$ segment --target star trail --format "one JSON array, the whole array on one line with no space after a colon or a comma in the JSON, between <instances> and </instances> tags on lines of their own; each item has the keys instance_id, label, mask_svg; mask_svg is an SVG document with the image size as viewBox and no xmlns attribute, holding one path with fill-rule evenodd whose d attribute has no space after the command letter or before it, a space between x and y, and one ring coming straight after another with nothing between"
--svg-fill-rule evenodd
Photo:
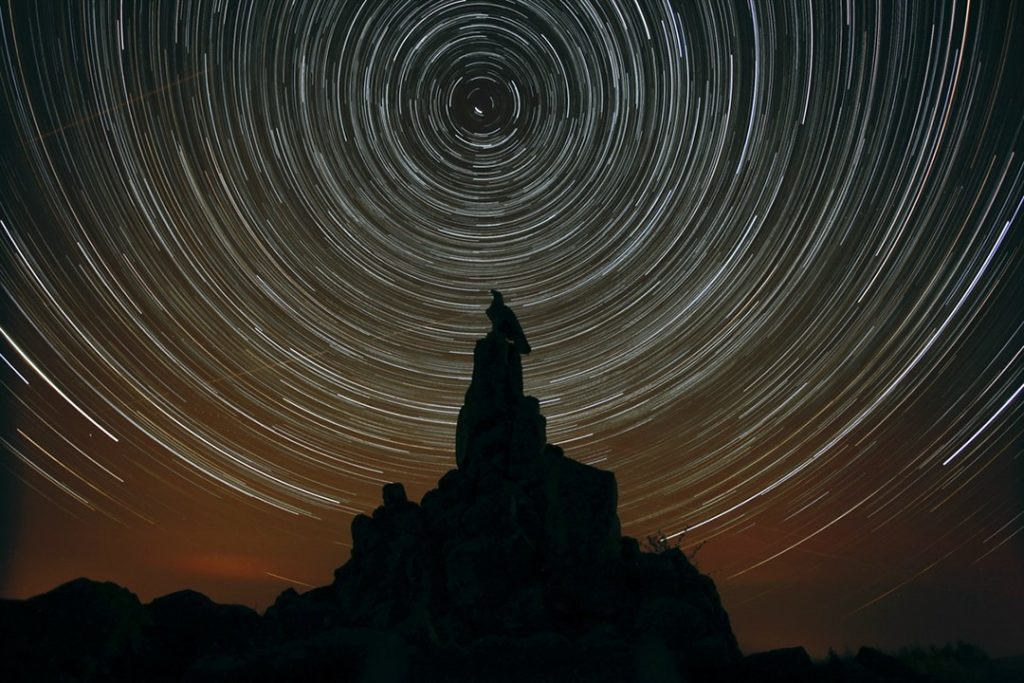
<instances>
[{"instance_id":1,"label":"star trail","mask_svg":"<svg viewBox=\"0 0 1024 683\"><path fill-rule=\"evenodd\" d=\"M641 537L659 530L689 545L707 541L697 561L717 581L743 646L893 644L965 637L1006 653L1024 648L1024 632L1006 616L1024 609L1024 362L1024 133L1024 8L1014 3L549 1L9 2L0 5L0 64L3 101L0 212L4 418L0 480L0 591L24 597L84 573L118 581L147 597L190 585L230 599L264 604L287 585L320 585L346 557L350 516L377 506L382 482L401 481L418 497L454 464L455 421L471 374L473 341L487 332L488 288L501 288L534 345L523 372L548 421L548 438L576 459L616 472L624 530Z\"/></svg>"}]
</instances>

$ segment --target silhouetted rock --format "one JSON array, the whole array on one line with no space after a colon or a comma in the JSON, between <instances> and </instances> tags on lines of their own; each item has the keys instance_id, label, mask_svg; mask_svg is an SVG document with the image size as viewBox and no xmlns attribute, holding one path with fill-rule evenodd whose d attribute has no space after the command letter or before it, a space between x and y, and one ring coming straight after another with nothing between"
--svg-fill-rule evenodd
<instances>
[{"instance_id":1,"label":"silhouetted rock","mask_svg":"<svg viewBox=\"0 0 1024 683\"><path fill-rule=\"evenodd\" d=\"M259 614L242 605L222 605L215 603L203 594L190 590L184 590L155 599L144 607L153 624L151 636L153 642L151 668L165 674L181 674L192 660L211 654L220 655L245 651L254 644L260 624Z\"/></svg>"},{"instance_id":2,"label":"silhouetted rock","mask_svg":"<svg viewBox=\"0 0 1024 683\"><path fill-rule=\"evenodd\" d=\"M552 563L559 565L575 564L587 567L600 566L619 557L621 553L620 525L617 513L617 485L613 473L582 464L563 456L560 448L550 447L544 450L540 477L544 488L545 506L544 514L546 551Z\"/></svg>"},{"instance_id":3,"label":"silhouetted rock","mask_svg":"<svg viewBox=\"0 0 1024 683\"><path fill-rule=\"evenodd\" d=\"M635 539L620 537L615 475L573 460L547 441L538 399L523 394L521 355L531 350L514 315L497 294L488 313L494 329L475 345L473 374L457 424L456 468L446 473L419 504L409 501L401 483L384 485L381 506L352 520L352 553L330 585L301 594L285 590L261 619L244 607L217 605L190 590L160 598L144 608L132 594L111 585L91 584L72 600L44 596L4 608L7 638L18 638L12 624L26 622L42 641L16 640L4 648L45 672L81 672L83 681L144 672L140 677L207 681L350 680L373 681L732 681L742 674L742 658L712 580L698 572L679 549L644 554ZM791 659L771 654L746 661L747 672L777 666L789 673L804 671ZM90 633L77 650L61 650L77 636L67 623ZM46 659L52 651L65 652L59 660ZM65 631L43 633L53 623Z\"/></svg>"},{"instance_id":4,"label":"silhouetted rock","mask_svg":"<svg viewBox=\"0 0 1024 683\"><path fill-rule=\"evenodd\" d=\"M790 647L751 654L744 659L743 666L744 673L747 680L768 683L810 683L820 679L810 658L803 647Z\"/></svg>"},{"instance_id":5,"label":"silhouetted rock","mask_svg":"<svg viewBox=\"0 0 1024 683\"><path fill-rule=\"evenodd\" d=\"M11 681L90 681L131 680L137 676L149 654L148 632L153 624L136 596L124 588L108 582L102 583L80 578L62 585L47 593L24 600L0 600L0 636L3 679Z\"/></svg>"},{"instance_id":6,"label":"silhouetted rock","mask_svg":"<svg viewBox=\"0 0 1024 683\"><path fill-rule=\"evenodd\" d=\"M359 515L352 521L352 559L336 571L332 586L300 596L287 591L267 614L267 622L285 637L310 637L309 622L321 628L376 629L400 635L420 669L446 673L437 680L538 680L539 675L580 681L582 666L589 672L585 680L631 680L642 671L656 680L727 680L737 670L741 655L712 581L698 572L678 549L654 555L641 553L635 539L622 539L617 512L617 489L614 474L571 460L556 446L545 443L545 422L536 399L523 394L521 353L496 322L494 330L475 344L473 376L458 420L456 470L448 471L418 505L408 501L400 484L385 485L382 505L370 515Z\"/></svg>"},{"instance_id":7,"label":"silhouetted rock","mask_svg":"<svg viewBox=\"0 0 1024 683\"><path fill-rule=\"evenodd\" d=\"M474 351L474 367L472 379L458 418L456 437L456 464L460 469L470 467L483 456L498 469L506 470L511 462L529 463L539 455L545 444L545 421L539 410L539 403L535 398L523 396L521 357L519 352L499 333L493 331L484 338L477 341Z\"/></svg>"}]
</instances>

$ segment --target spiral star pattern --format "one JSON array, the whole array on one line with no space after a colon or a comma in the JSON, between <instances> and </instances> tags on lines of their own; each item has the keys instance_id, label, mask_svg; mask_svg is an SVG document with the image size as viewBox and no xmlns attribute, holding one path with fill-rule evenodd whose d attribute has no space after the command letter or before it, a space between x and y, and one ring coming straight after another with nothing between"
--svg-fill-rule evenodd
<instances>
[{"instance_id":1,"label":"spiral star pattern","mask_svg":"<svg viewBox=\"0 0 1024 683\"><path fill-rule=\"evenodd\" d=\"M12 472L56 506L113 523L162 525L169 510L150 496L212 496L314 521L373 508L382 482L398 480L424 491L453 463L454 426L492 286L503 290L535 348L524 364L528 391L541 399L551 440L571 456L616 472L626 529L723 539L773 528L754 552L722 564L719 580L739 579L859 521L835 547L852 554L896 524L928 539L900 571L908 582L936 563L977 560L1022 549L1021 455L1024 319L1020 311L1024 185L1021 9L1012 3L766 3L653 1L214 2L8 3L0 9L0 65L7 116L0 212L5 308L2 378L13 418L3 445ZM850 609L871 609L903 580L854 591Z\"/></svg>"}]
</instances>

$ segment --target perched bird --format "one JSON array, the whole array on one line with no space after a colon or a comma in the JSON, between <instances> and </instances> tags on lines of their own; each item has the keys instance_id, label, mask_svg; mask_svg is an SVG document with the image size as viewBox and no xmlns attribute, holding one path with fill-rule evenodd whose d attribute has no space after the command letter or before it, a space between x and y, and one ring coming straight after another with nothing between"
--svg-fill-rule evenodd
<instances>
[{"instance_id":1,"label":"perched bird","mask_svg":"<svg viewBox=\"0 0 1024 683\"><path fill-rule=\"evenodd\" d=\"M516 348L519 353L527 356L531 350L521 326L514 312L504 304L502 295L497 289L490 289L493 299L486 311L488 317L492 323L492 329L506 337Z\"/></svg>"}]
</instances>

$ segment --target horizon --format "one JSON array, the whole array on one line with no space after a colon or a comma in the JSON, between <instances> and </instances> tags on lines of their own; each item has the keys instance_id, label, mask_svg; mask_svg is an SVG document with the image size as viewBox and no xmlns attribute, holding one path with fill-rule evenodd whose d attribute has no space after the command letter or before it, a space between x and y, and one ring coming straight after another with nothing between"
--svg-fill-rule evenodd
<instances>
[{"instance_id":1,"label":"horizon","mask_svg":"<svg viewBox=\"0 0 1024 683\"><path fill-rule=\"evenodd\" d=\"M1024 228L1024 94L1018 84L1024 49L1018 6L826 7L587 3L586 9L494 2L421 6L391 0L370 11L353 3L319 6L124 3L124 8L12 2L0 8L3 106L0 125L0 333L0 597L26 598L81 576L123 585L144 600L191 588L216 600L266 608L283 589L322 586L349 557L351 518L380 504L382 484L401 481L415 502L455 463L455 419L471 376L473 342L487 330L488 289L501 289L534 346L522 363L526 393L539 398L550 440L574 459L615 473L624 535L678 537L716 584L744 652L799 645L812 653L970 641L995 656L1024 655L1024 362Z\"/></svg>"}]
</instances>

